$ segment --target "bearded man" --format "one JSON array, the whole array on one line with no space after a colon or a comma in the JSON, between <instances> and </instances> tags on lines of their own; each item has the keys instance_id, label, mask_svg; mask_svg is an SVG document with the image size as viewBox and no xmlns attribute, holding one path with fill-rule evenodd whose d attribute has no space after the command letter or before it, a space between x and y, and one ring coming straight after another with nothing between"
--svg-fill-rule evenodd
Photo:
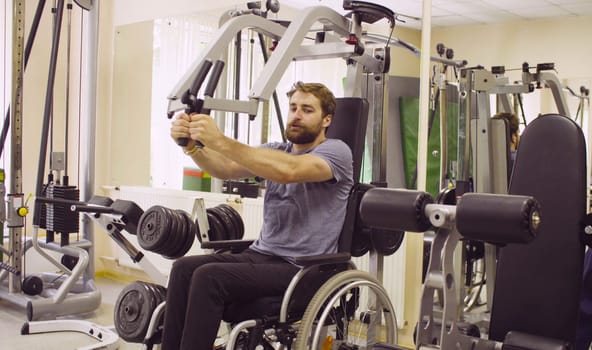
<instances>
[{"instance_id":1,"label":"bearded man","mask_svg":"<svg viewBox=\"0 0 592 350\"><path fill-rule=\"evenodd\" d=\"M162 350L191 349L212 350L223 315L225 305L234 301L247 301L266 296L282 296L299 267L294 264L295 258L336 252L339 237L345 216L348 195L353 183L352 151L342 140L326 138L326 130L331 123L336 104L334 94L322 84L297 82L288 94L289 100L288 124L286 130L287 143L269 143L255 148L224 136L210 116L202 114L180 114L173 122L170 133L175 142L180 138L190 139L183 151L202 169L217 178L226 179L257 177L267 180L264 201L264 220L259 237L248 249L238 254L214 254L183 257L175 261L169 277L162 343ZM203 145L198 147L197 140Z\"/></svg>"}]
</instances>

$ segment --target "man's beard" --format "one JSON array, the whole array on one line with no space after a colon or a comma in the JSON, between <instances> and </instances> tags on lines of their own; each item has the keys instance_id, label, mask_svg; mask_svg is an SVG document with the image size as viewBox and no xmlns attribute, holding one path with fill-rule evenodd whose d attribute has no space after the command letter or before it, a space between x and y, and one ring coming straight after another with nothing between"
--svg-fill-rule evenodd
<instances>
[{"instance_id":1,"label":"man's beard","mask_svg":"<svg viewBox=\"0 0 592 350\"><path fill-rule=\"evenodd\" d=\"M318 136L322 130L322 126L320 124L316 127L307 128L301 126L295 130L291 130L291 125L289 125L285 132L286 138L291 142L295 144L308 144L313 142Z\"/></svg>"}]
</instances>

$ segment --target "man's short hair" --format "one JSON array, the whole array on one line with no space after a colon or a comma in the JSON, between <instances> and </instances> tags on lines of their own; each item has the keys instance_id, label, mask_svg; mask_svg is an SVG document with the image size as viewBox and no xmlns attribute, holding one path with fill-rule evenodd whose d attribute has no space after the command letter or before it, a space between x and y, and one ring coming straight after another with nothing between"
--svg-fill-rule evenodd
<instances>
[{"instance_id":1,"label":"man's short hair","mask_svg":"<svg viewBox=\"0 0 592 350\"><path fill-rule=\"evenodd\" d=\"M323 114L323 117L327 115L334 115L336 107L336 102L335 97L331 91L325 85L318 83L305 83L298 81L293 85L291 89L287 94L289 99L296 91L313 94L317 99L319 99Z\"/></svg>"}]
</instances>

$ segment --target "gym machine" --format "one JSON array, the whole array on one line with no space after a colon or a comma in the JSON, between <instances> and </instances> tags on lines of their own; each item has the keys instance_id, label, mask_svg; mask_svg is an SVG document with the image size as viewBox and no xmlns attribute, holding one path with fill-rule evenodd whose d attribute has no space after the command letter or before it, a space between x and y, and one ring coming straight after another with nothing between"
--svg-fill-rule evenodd
<instances>
[{"instance_id":1,"label":"gym machine","mask_svg":"<svg viewBox=\"0 0 592 350\"><path fill-rule=\"evenodd\" d=\"M25 13L25 1L13 0L13 67L11 107L7 113L2 133L2 151L10 125L11 135L11 153L10 184L6 210L2 210L2 220L9 227L8 249L2 248L9 261L0 272L0 297L18 306L25 308L28 322L24 324L21 333L27 334L56 331L74 331L87 334L100 342L88 348L115 348L119 337L110 330L83 320L64 320L42 321L37 320L88 312L97 309L101 302L101 295L94 284L93 239L91 227L84 220L82 227L83 238L70 243L70 234L79 231L79 218L60 205L60 200L78 200L81 191L68 184L66 153L57 152L51 153L49 184L43 185L43 175L46 159L48 136L52 115L54 86L61 29L65 9L67 9L68 31L68 57L70 53L71 14L73 6L71 1L58 0L54 10L54 25L44 110L39 163L32 239L24 240L23 228L29 208L22 189L22 133L23 73L30 54L38 26L46 1L39 1L26 47L23 52ZM25 253L31 248L53 266L61 273L43 273L25 276L24 265ZM89 120L81 120L82 140L89 143L86 149L90 152L81 157L83 162L92 157L91 145L94 141L94 129L87 125L94 123L94 96L89 107ZM90 33L95 39L88 47L96 50L96 26L98 22L98 4L94 5L85 1L76 1L78 5L89 13ZM93 164L87 167L81 166L82 193L85 197L93 189L92 178ZM97 76L91 58L88 78L91 87ZM46 229L46 242L39 240L39 228ZM62 254L61 262L57 260L50 252ZM56 233L60 234L60 243L56 242ZM58 174L58 179L53 180L54 171ZM66 131L68 120L68 112L66 112ZM88 57L97 57L91 53ZM63 170L64 176L59 178Z\"/></svg>"},{"instance_id":2,"label":"gym machine","mask_svg":"<svg viewBox=\"0 0 592 350\"><path fill-rule=\"evenodd\" d=\"M361 214L364 222L370 226L387 227L403 227L407 230L421 232L431 225L439 228L432 248L429 271L423 287L421 307L417 329L416 349L571 349L575 340L582 282L584 244L590 244L588 231L589 218L586 214L586 146L582 131L574 121L562 115L546 113L529 124L523 133L509 188L510 195L467 193L460 197L455 208L448 206L437 206L415 199L413 209L405 204L412 191L373 189L362 199ZM485 336L476 325L464 323L454 294L459 285L452 268L454 249L460 238L488 242L500 246L491 319ZM438 290L444 294L443 314L440 323L434 316L433 295ZM563 186L548 186L559 178L563 179ZM380 346L381 349L398 349L398 347Z\"/></svg>"},{"instance_id":3,"label":"gym machine","mask_svg":"<svg viewBox=\"0 0 592 350\"><path fill-rule=\"evenodd\" d=\"M321 6L311 7L302 11L295 20L285 26L257 15L245 14L228 19L221 27L217 34L186 74L182 78L169 95L168 117L172 117L174 113L180 110L191 111L217 111L242 113L252 118L258 113L259 103L268 101L283 74L292 61L337 58L344 60L347 65L347 73L344 82L344 97L366 97L370 102L370 118L374 120L373 158L373 183L385 186L386 156L384 139L385 125L385 92L384 75L388 72L390 63L390 51L389 44L374 48L366 42L362 29L362 23L373 23L385 17L394 28L396 16L392 11L381 6L360 1L343 1L344 9L352 12L344 16L331 9ZM225 63L224 55L231 40L235 38L236 33L248 28L266 36L274 43L273 53L265 63L258 78L249 92L247 100L229 99L218 93L214 96L211 86L215 86ZM382 238L391 254L399 247L403 238L402 232L397 236L392 234L373 237L378 240ZM372 251L370 272L374 275L382 277L382 263ZM209 74L210 76L202 97L198 97L200 89ZM369 242L365 242L364 246L360 255L366 253L370 247ZM306 37L314 33L314 42ZM315 25L320 24L322 29L315 29Z\"/></svg>"}]
</instances>

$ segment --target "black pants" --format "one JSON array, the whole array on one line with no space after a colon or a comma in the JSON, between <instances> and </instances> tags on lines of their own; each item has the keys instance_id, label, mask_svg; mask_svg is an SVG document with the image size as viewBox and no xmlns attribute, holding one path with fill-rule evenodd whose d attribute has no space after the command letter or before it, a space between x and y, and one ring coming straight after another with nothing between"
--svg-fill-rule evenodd
<instances>
[{"instance_id":1,"label":"black pants","mask_svg":"<svg viewBox=\"0 0 592 350\"><path fill-rule=\"evenodd\" d=\"M278 257L264 255L251 250L247 250L239 254L215 254L183 257L174 262L171 272L168 285L162 345L163 350L189 349L194 350L212 350L224 310L224 305L230 302L251 300L263 296L282 295L297 271L297 267Z\"/></svg>"}]
</instances>

